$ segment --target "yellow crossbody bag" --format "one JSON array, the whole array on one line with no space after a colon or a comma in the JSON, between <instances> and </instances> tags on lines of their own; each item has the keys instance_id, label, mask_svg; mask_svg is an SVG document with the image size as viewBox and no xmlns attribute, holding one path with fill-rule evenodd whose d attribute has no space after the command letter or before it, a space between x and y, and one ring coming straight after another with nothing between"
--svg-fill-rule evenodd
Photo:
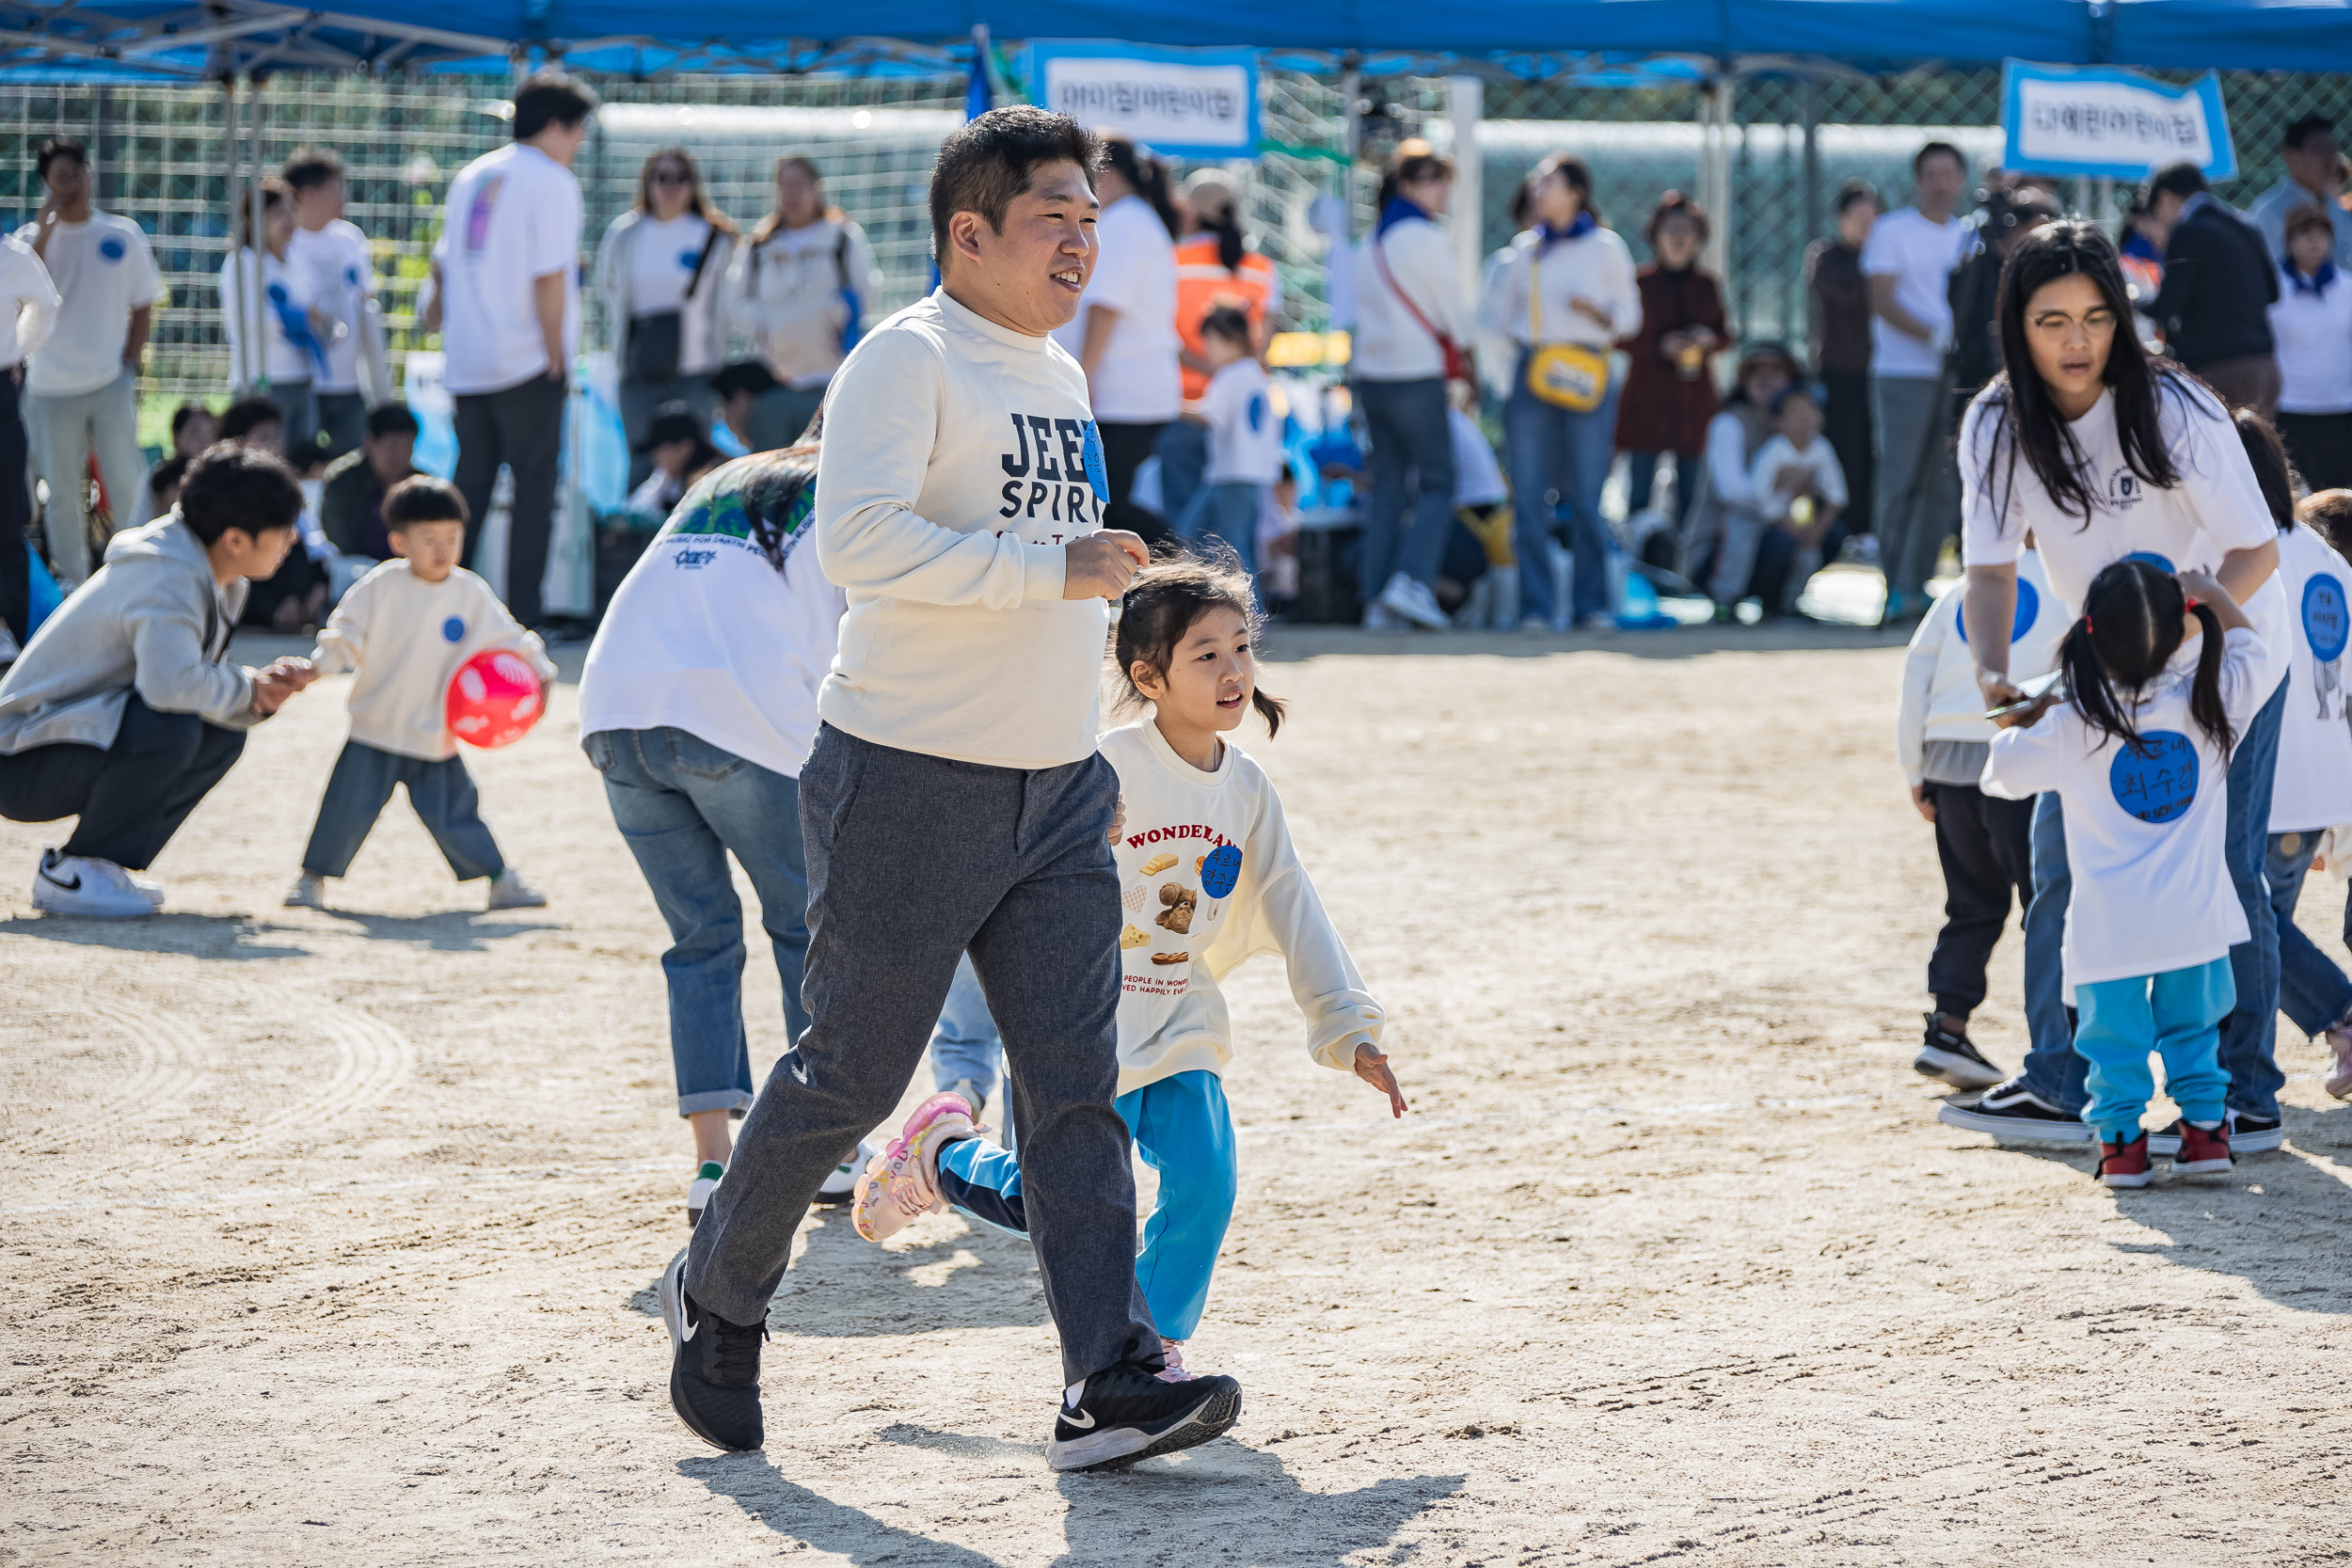
<instances>
[{"instance_id":1,"label":"yellow crossbody bag","mask_svg":"<svg viewBox=\"0 0 2352 1568\"><path fill-rule=\"evenodd\" d=\"M1590 412L1601 405L1609 388L1610 363L1606 353L1580 344L1544 344L1541 341L1540 300L1540 265L1543 250L1540 240L1530 262L1528 282L1531 317L1531 352L1526 373L1529 392L1543 402L1574 412Z\"/></svg>"}]
</instances>

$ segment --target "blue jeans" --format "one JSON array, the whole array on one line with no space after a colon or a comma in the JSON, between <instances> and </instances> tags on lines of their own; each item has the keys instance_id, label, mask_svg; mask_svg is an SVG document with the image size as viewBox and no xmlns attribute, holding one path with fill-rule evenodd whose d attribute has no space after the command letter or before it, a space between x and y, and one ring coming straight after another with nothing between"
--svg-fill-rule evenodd
<instances>
[{"instance_id":1,"label":"blue jeans","mask_svg":"<svg viewBox=\"0 0 2352 1568\"><path fill-rule=\"evenodd\" d=\"M1454 467L1444 381L1435 378L1401 382L1359 381L1354 387L1372 444L1370 497L1364 508L1359 566L1360 594L1367 606L1378 596L1393 573L1400 572L1426 586L1434 584L1453 518ZM1409 476L1417 486L1409 526L1405 521Z\"/></svg>"},{"instance_id":2,"label":"blue jeans","mask_svg":"<svg viewBox=\"0 0 2352 1568\"><path fill-rule=\"evenodd\" d=\"M2284 681L2238 737L2229 770L2226 847L2233 880L2244 906L2252 938L2229 952L2237 1002L2221 1030L2219 1058L2230 1076L2230 1110L2265 1120L2278 1117L2277 1091L2284 1084L2274 1059L2275 1021L2280 1000L2279 925L2263 874L2270 801L2286 685ZM2084 1063L2076 1052L2063 997L2060 949L2071 886L2058 796L2052 792L2038 798L2032 831L2034 895L2026 919L2025 991L2031 1045L2020 1074L2029 1091L2059 1110L2078 1111L2085 1102Z\"/></svg>"},{"instance_id":3,"label":"blue jeans","mask_svg":"<svg viewBox=\"0 0 2352 1568\"><path fill-rule=\"evenodd\" d=\"M615 822L640 866L674 941L663 957L679 1115L749 1108L755 1099L741 1005L741 974L745 959L742 911L726 860L731 850L754 883L780 976L788 1037L796 1042L809 1024L801 991L810 938L805 920L807 887L797 781L752 763L681 729L601 731L583 737L583 750L603 779Z\"/></svg>"},{"instance_id":4,"label":"blue jeans","mask_svg":"<svg viewBox=\"0 0 2352 1568\"><path fill-rule=\"evenodd\" d=\"M1118 1098L1116 1104L1143 1160L1159 1174L1159 1190L1136 1262L1136 1276L1155 1323L1165 1338L1188 1340L1198 1327L1237 1193L1237 1148L1229 1106L1217 1074L1198 1069L1180 1073ZM1025 1235L1027 1224L1019 1160L1011 1152L983 1139L966 1139L951 1144L938 1156L942 1194L959 1210L1003 1229Z\"/></svg>"},{"instance_id":5,"label":"blue jeans","mask_svg":"<svg viewBox=\"0 0 2352 1568\"><path fill-rule=\"evenodd\" d=\"M935 1085L941 1091L953 1090L959 1082L971 1082L982 1099L994 1097L1002 1054L1003 1043L968 953L958 960L953 979L930 1040Z\"/></svg>"},{"instance_id":6,"label":"blue jeans","mask_svg":"<svg viewBox=\"0 0 2352 1568\"><path fill-rule=\"evenodd\" d=\"M1172 527L1179 525L1202 484L1209 456L1207 426L1180 419L1170 423L1161 434L1156 450L1159 458L1163 516Z\"/></svg>"},{"instance_id":7,"label":"blue jeans","mask_svg":"<svg viewBox=\"0 0 2352 1568\"><path fill-rule=\"evenodd\" d=\"M2280 980L2280 1007L2306 1036L2315 1035L2344 1019L2352 1002L2352 979L2302 932L2294 918L2302 886L2319 845L2319 832L2302 832L2269 835L2265 874L2278 933Z\"/></svg>"},{"instance_id":8,"label":"blue jeans","mask_svg":"<svg viewBox=\"0 0 2352 1568\"><path fill-rule=\"evenodd\" d=\"M2154 1087L2147 1060L2152 1051L2161 1055L2166 1070L2166 1089L2189 1122L2219 1123L2230 1081L2217 1060L2218 1024L2235 998L2230 960L2218 958L2199 966L2145 976L2078 985L2080 1022L2074 1048L2086 1059L2089 1100L2083 1116L2104 1142L2126 1142L2140 1135L2140 1119Z\"/></svg>"},{"instance_id":9,"label":"blue jeans","mask_svg":"<svg viewBox=\"0 0 2352 1568\"><path fill-rule=\"evenodd\" d=\"M1515 511L1515 548L1521 573L1521 615L1556 620L1548 546L1555 516L1565 521L1575 562L1569 618L1579 620L1609 610L1606 531L1599 502L1613 459L1618 386L1613 378L1601 404L1587 413L1560 408L1534 396L1526 384L1527 351L1521 350L1505 415L1505 436Z\"/></svg>"},{"instance_id":10,"label":"blue jeans","mask_svg":"<svg viewBox=\"0 0 2352 1568\"><path fill-rule=\"evenodd\" d=\"M306 874L342 879L397 786L405 784L412 806L445 858L454 877L461 881L500 876L505 868L502 857L478 812L478 793L460 757L453 756L437 761L409 757L349 739L334 766L301 863Z\"/></svg>"},{"instance_id":11,"label":"blue jeans","mask_svg":"<svg viewBox=\"0 0 2352 1568\"><path fill-rule=\"evenodd\" d=\"M1231 546L1252 575L1256 572L1255 545L1261 503L1265 485L1248 483L1222 482L1200 486L1176 523L1176 532L1188 541L1213 535Z\"/></svg>"}]
</instances>

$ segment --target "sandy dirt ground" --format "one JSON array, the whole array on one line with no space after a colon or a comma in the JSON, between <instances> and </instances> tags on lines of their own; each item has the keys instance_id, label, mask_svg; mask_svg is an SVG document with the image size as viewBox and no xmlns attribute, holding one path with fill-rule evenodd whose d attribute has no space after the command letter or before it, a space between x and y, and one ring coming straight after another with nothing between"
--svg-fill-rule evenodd
<instances>
[{"instance_id":1,"label":"sandy dirt ground","mask_svg":"<svg viewBox=\"0 0 2352 1568\"><path fill-rule=\"evenodd\" d=\"M572 688L522 745L477 759L488 820L554 902L546 911L484 915L396 801L326 914L279 909L342 729L342 683L326 682L270 725L160 863L172 911L135 927L33 915L25 890L46 830L0 824L0 1239L2 1560L167 1563L570 1562L941 1564L2311 1563L2344 1560L2352 1320L2352 1113L2325 1099L2317 1049L2282 1031L2290 1144L2216 1183L2105 1193L2082 1158L2007 1151L1933 1122L1936 1099L1909 1068L1941 883L1890 752L1899 648L1864 633L1692 633L1556 642L1278 634L1265 685L1295 702L1295 730L1254 748L1282 787L1306 859L1393 1024L1391 1050L1418 1111L1398 1125L1362 1085L1311 1064L1279 970L1261 960L1236 985L1244 1193L1194 1363L1240 1376L1248 1404L1232 1438L1119 1475L1057 1479L1042 1464L1057 1364L1027 1249L940 1215L877 1249L836 1216L813 1218L769 1322L766 1452L714 1455L672 1418L652 1280L679 1243L688 1143L672 1109L657 914L578 751ZM2022 1039L2014 938L2003 944L1979 1038L2010 1064ZM755 951L749 976L755 1064L782 1048L772 965ZM2333 952L2335 883L2315 879L2304 919Z\"/></svg>"}]
</instances>

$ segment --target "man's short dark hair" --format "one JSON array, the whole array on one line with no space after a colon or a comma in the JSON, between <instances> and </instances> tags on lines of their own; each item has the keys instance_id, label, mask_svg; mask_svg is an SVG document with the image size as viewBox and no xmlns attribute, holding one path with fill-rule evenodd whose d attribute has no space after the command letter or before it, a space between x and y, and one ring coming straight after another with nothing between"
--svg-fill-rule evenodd
<instances>
[{"instance_id":1,"label":"man's short dark hair","mask_svg":"<svg viewBox=\"0 0 2352 1568\"><path fill-rule=\"evenodd\" d=\"M1867 201L1875 206L1883 204L1876 185L1867 180L1857 177L1849 179L1840 186L1836 202L1836 212L1840 216L1859 202Z\"/></svg>"},{"instance_id":2,"label":"man's short dark hair","mask_svg":"<svg viewBox=\"0 0 2352 1568\"><path fill-rule=\"evenodd\" d=\"M206 451L189 466L180 493L180 513L186 525L209 546L233 527L254 536L271 530L295 528L303 507L303 497L294 471L281 458L260 450L223 440Z\"/></svg>"},{"instance_id":3,"label":"man's short dark hair","mask_svg":"<svg viewBox=\"0 0 2352 1568\"><path fill-rule=\"evenodd\" d=\"M549 70L532 73L518 86L513 101L512 135L516 141L526 141L554 124L574 127L591 117L600 103L593 88L562 71Z\"/></svg>"},{"instance_id":4,"label":"man's short dark hair","mask_svg":"<svg viewBox=\"0 0 2352 1568\"><path fill-rule=\"evenodd\" d=\"M1201 322L1200 330L1203 336L1215 336L1248 349L1251 336L1248 318L1243 310L1229 305L1211 309Z\"/></svg>"},{"instance_id":5,"label":"man's short dark hair","mask_svg":"<svg viewBox=\"0 0 2352 1568\"><path fill-rule=\"evenodd\" d=\"M2150 176L2146 187L2147 196L2152 207L2156 196L2169 194L2185 199L2208 189L2205 178L2199 166L2193 163L2180 162L2162 167Z\"/></svg>"},{"instance_id":6,"label":"man's short dark hair","mask_svg":"<svg viewBox=\"0 0 2352 1568\"><path fill-rule=\"evenodd\" d=\"M37 155L37 174L46 180L52 164L60 157L70 158L87 166L88 162L86 147L78 139L67 136L50 136L41 143Z\"/></svg>"},{"instance_id":7,"label":"man's short dark hair","mask_svg":"<svg viewBox=\"0 0 2352 1568\"><path fill-rule=\"evenodd\" d=\"M170 434L176 439L190 421L199 418L213 419L212 411L200 402L184 403L175 409L170 421Z\"/></svg>"},{"instance_id":8,"label":"man's short dark hair","mask_svg":"<svg viewBox=\"0 0 2352 1568\"><path fill-rule=\"evenodd\" d=\"M272 401L260 397L249 397L233 402L220 416L217 426L217 437L223 441L246 441L257 428L273 423L282 426L286 423L283 410Z\"/></svg>"},{"instance_id":9,"label":"man's short dark hair","mask_svg":"<svg viewBox=\"0 0 2352 1568\"><path fill-rule=\"evenodd\" d=\"M1947 141L1932 140L1924 144L1915 155L1912 167L1915 180L1923 169L1927 160L1933 156L1941 155L1950 157L1964 176L1968 169L1968 159L1959 147Z\"/></svg>"},{"instance_id":10,"label":"man's short dark hair","mask_svg":"<svg viewBox=\"0 0 2352 1568\"><path fill-rule=\"evenodd\" d=\"M2314 114L2303 117L2291 123L2282 134L2280 147L2285 150L2301 151L2306 141L2314 134L2324 133L2333 139L2336 124L2330 117Z\"/></svg>"},{"instance_id":11,"label":"man's short dark hair","mask_svg":"<svg viewBox=\"0 0 2352 1568\"><path fill-rule=\"evenodd\" d=\"M1010 105L993 109L950 133L943 143L931 179L929 198L935 261L943 261L949 251L948 224L957 212L975 212L999 233L1011 201L1029 189L1036 168L1049 163L1073 161L1090 177L1102 159L1101 142L1075 119L1031 105Z\"/></svg>"},{"instance_id":12,"label":"man's short dark hair","mask_svg":"<svg viewBox=\"0 0 2352 1568\"><path fill-rule=\"evenodd\" d=\"M330 149L309 147L298 151L286 162L281 172L282 179L298 194L343 177L344 167L339 155Z\"/></svg>"},{"instance_id":13,"label":"man's short dark hair","mask_svg":"<svg viewBox=\"0 0 2352 1568\"><path fill-rule=\"evenodd\" d=\"M421 434L421 423L405 403L388 402L377 405L369 411L365 426L365 436L377 438L396 435L405 435L413 438Z\"/></svg>"},{"instance_id":14,"label":"man's short dark hair","mask_svg":"<svg viewBox=\"0 0 2352 1568\"><path fill-rule=\"evenodd\" d=\"M387 532L399 532L415 524L449 521L464 524L469 520L467 505L460 492L451 483L429 475L414 475L394 484L386 494L381 510Z\"/></svg>"}]
</instances>

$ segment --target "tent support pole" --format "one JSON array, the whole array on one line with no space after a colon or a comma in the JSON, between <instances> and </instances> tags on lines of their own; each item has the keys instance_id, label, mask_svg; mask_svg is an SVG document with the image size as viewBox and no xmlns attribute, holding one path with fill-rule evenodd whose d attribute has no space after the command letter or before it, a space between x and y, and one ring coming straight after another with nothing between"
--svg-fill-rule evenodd
<instances>
[{"instance_id":1,"label":"tent support pole","mask_svg":"<svg viewBox=\"0 0 2352 1568\"><path fill-rule=\"evenodd\" d=\"M1343 168L1341 197L1345 214L1345 239L1351 243L1355 237L1353 223L1356 182L1356 165L1359 145L1359 101L1361 76L1359 57L1351 52L1344 59L1340 83L1342 119L1342 146L1346 157Z\"/></svg>"},{"instance_id":2,"label":"tent support pole","mask_svg":"<svg viewBox=\"0 0 2352 1568\"><path fill-rule=\"evenodd\" d=\"M1453 238L1466 298L1478 297L1483 260L1483 162L1478 144L1478 127L1483 118L1483 78L1458 74L1449 79L1449 103L1455 177L1451 209Z\"/></svg>"},{"instance_id":3,"label":"tent support pole","mask_svg":"<svg viewBox=\"0 0 2352 1568\"><path fill-rule=\"evenodd\" d=\"M1823 230L1822 191L1819 144L1819 132L1820 114L1820 85L1818 77L1808 77L1804 84L1803 97L1803 147L1802 176L1804 187L1803 207L1806 245L1822 236Z\"/></svg>"},{"instance_id":4,"label":"tent support pole","mask_svg":"<svg viewBox=\"0 0 2352 1568\"><path fill-rule=\"evenodd\" d=\"M250 276L239 271L246 284L246 341L251 345L248 356L253 372L251 387L264 391L269 384L263 333L264 254L265 196L263 188L262 82L247 72L252 177L248 184L249 234L254 260Z\"/></svg>"}]
</instances>

